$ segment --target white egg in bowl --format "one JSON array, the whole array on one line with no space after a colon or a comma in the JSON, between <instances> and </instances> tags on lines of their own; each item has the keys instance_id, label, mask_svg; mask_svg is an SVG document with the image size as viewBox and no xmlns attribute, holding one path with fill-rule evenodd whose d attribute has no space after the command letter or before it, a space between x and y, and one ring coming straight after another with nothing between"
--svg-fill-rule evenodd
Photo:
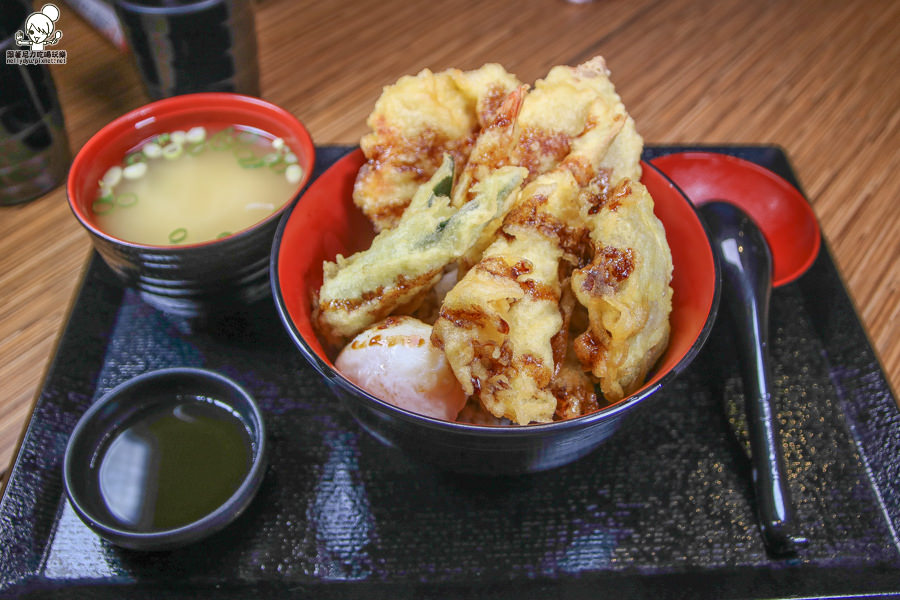
<instances>
[{"instance_id":1,"label":"white egg in bowl","mask_svg":"<svg viewBox=\"0 0 900 600\"><path fill-rule=\"evenodd\" d=\"M344 376L369 393L394 405L412 412L439 419L454 421L467 402L467 397L449 365L443 352L431 342L432 326L411 316L392 316L362 332L346 345L335 361L335 366Z\"/></svg>"}]
</instances>

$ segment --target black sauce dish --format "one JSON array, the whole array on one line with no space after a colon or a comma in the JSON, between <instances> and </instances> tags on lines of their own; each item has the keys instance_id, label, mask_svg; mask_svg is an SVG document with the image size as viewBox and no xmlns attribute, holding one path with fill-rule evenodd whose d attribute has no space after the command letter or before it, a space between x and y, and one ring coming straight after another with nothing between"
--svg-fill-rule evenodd
<instances>
[{"instance_id":1,"label":"black sauce dish","mask_svg":"<svg viewBox=\"0 0 900 600\"><path fill-rule=\"evenodd\" d=\"M230 93L199 93L172 97L154 102L129 112L103 127L78 152L69 171L66 191L71 210L90 235L93 246L124 284L136 288L146 302L163 311L180 317L201 319L229 313L269 296L269 254L274 233L282 214L304 187L312 173L315 151L310 135L303 124L287 111L259 98ZM292 195L270 216L245 229L222 238L200 243L173 245L154 245L135 243L110 235L98 226L92 206L96 200L99 182L109 168L120 163L128 152L159 135L196 126L211 127L235 126L262 131L280 138L295 155L303 174Z\"/></svg>"},{"instance_id":2,"label":"black sauce dish","mask_svg":"<svg viewBox=\"0 0 900 600\"><path fill-rule=\"evenodd\" d=\"M563 421L525 426L491 427L445 421L416 414L387 403L355 385L337 371L313 329L311 298L322 282L322 263L340 253L347 255L367 247L374 235L371 225L353 203L352 190L357 171L365 160L359 149L344 157L313 183L281 221L273 244L270 273L274 298L281 320L293 342L359 424L373 436L411 456L452 472L511 475L545 470L568 464L600 447L630 415L639 414L653 397L689 366L710 334L719 302L719 268L694 207L675 185L651 164L643 163L643 182L656 200L656 213L665 226L674 261L672 329L669 345L645 385L629 397L589 415Z\"/></svg>"},{"instance_id":3,"label":"black sauce dish","mask_svg":"<svg viewBox=\"0 0 900 600\"><path fill-rule=\"evenodd\" d=\"M121 384L100 398L79 420L66 446L63 468L63 482L69 502L82 521L97 534L115 545L135 550L152 551L168 550L196 542L219 531L243 514L257 492L265 474L267 451L266 434L262 414L252 397L234 381L212 371L193 368L172 368L144 373Z\"/></svg>"}]
</instances>

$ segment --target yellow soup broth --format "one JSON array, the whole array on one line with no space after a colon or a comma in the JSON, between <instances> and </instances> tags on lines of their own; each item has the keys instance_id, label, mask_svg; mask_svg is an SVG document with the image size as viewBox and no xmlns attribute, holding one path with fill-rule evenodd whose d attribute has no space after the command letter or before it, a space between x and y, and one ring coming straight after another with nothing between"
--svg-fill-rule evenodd
<instances>
[{"instance_id":1,"label":"yellow soup broth","mask_svg":"<svg viewBox=\"0 0 900 600\"><path fill-rule=\"evenodd\" d=\"M208 136L203 128L158 136L128 155L122 164L109 170L100 182L98 195L92 207L98 227L112 236L135 243L158 245L194 244L227 236L247 228L269 216L290 200L300 179L296 157L281 141L270 136L230 127Z\"/></svg>"}]
</instances>

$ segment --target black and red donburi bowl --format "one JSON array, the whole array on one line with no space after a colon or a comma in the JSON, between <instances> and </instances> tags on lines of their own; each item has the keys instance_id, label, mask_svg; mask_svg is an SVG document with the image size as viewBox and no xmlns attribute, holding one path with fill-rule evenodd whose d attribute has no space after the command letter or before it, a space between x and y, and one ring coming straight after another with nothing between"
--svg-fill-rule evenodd
<instances>
[{"instance_id":1,"label":"black and red donburi bowl","mask_svg":"<svg viewBox=\"0 0 900 600\"><path fill-rule=\"evenodd\" d=\"M339 253L347 255L368 247L375 233L369 222L353 203L352 190L356 174L365 159L359 149L347 155L316 180L281 221L272 248L270 273L274 299L284 325L298 348L362 427L384 443L446 470L466 473L511 475L555 468L583 457L606 441L629 416L648 404L648 400L688 367L706 340L714 322L719 296L719 271L704 228L693 207L676 186L654 167L644 162L642 181L655 199L655 213L664 224L673 259L673 305L670 343L647 382L631 396L589 415L557 422L524 426L493 427L450 422L419 415L391 405L361 389L339 373L315 333L312 322L312 295L322 284L322 264Z\"/></svg>"},{"instance_id":2,"label":"black and red donburi bowl","mask_svg":"<svg viewBox=\"0 0 900 600\"><path fill-rule=\"evenodd\" d=\"M185 317L205 317L228 312L266 297L270 290L268 273L271 244L280 218L307 183L313 169L315 151L310 135L302 123L287 111L259 98L229 93L199 93L172 97L154 102L129 112L105 126L84 145L72 163L67 182L67 195L72 212L89 233L95 249L124 283L137 289L148 303L166 312ZM99 181L109 168L120 163L127 152L160 134L200 126L214 128L228 125L240 126L261 130L282 139L296 155L304 174L292 196L272 215L248 228L224 238L195 244L161 246L133 243L108 234L97 226L91 207L95 200Z\"/></svg>"}]
</instances>

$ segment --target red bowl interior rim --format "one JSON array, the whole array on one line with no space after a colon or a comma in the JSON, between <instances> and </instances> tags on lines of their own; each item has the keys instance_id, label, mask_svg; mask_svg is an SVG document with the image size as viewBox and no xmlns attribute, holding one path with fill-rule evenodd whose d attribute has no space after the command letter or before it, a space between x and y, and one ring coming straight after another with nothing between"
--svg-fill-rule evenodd
<instances>
[{"instance_id":1,"label":"red bowl interior rim","mask_svg":"<svg viewBox=\"0 0 900 600\"><path fill-rule=\"evenodd\" d=\"M89 139L74 158L67 178L67 195L71 210L84 227L97 236L121 245L138 248L164 248L175 251L213 244L233 238L279 218L310 179L314 165L315 149L309 132L296 117L284 109L259 98L231 93L211 92L176 96L153 102L133 110L108 123ZM97 227L90 211L99 180L109 167L120 163L125 154L139 144L158 134L199 125L226 125L232 124L256 128L282 138L296 155L304 174L291 197L274 214L228 238L175 246L159 246L130 242L108 234Z\"/></svg>"},{"instance_id":2,"label":"red bowl interior rim","mask_svg":"<svg viewBox=\"0 0 900 600\"><path fill-rule=\"evenodd\" d=\"M328 380L403 417L433 426L509 435L550 427L558 428L577 427L612 415L626 409L652 394L689 364L705 341L713 325L719 297L719 269L704 228L693 206L674 184L652 165L643 162L643 181L655 199L655 212L665 226L674 264L672 330L668 349L658 363L655 371L640 389L630 396L597 412L569 420L523 426L493 427L450 422L415 414L388 404L356 386L338 372L314 332L311 319L311 293L322 284L322 260L332 260L337 253L348 254L367 248L374 234L368 219L354 205L351 196L356 173L365 160L361 151L357 149L338 161L314 182L282 219L273 244L271 273L273 293L279 314L290 335L310 363ZM323 224L329 229L311 236Z\"/></svg>"}]
</instances>

